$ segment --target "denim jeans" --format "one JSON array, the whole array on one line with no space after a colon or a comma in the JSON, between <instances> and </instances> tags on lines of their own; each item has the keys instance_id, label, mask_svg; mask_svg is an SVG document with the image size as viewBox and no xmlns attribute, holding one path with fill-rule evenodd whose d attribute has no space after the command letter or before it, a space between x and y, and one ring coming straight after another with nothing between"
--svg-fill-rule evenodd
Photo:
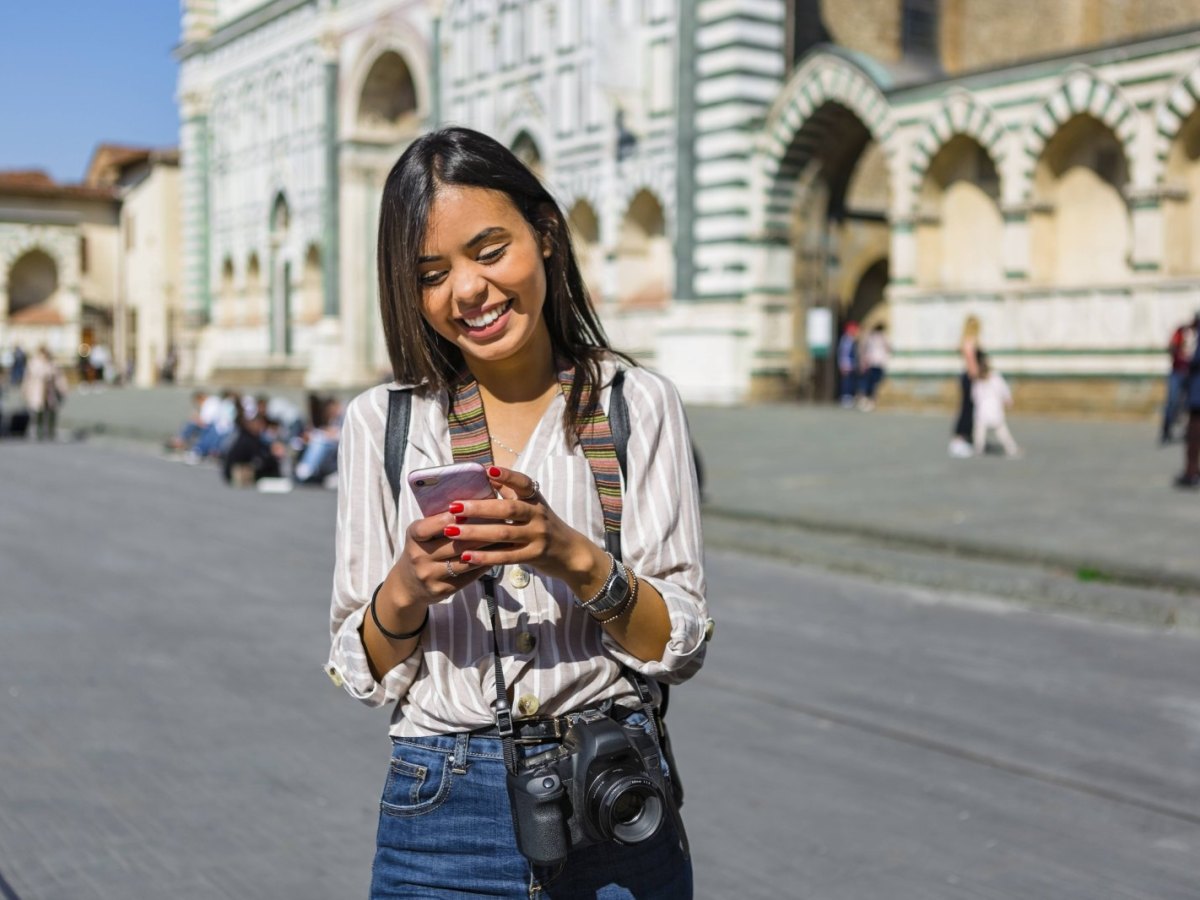
<instances>
[{"instance_id":1,"label":"denim jeans","mask_svg":"<svg viewBox=\"0 0 1200 900\"><path fill-rule=\"evenodd\" d=\"M1166 398L1163 412L1162 435L1164 439L1170 438L1175 422L1184 406L1184 388L1187 381L1187 372L1172 371L1168 376Z\"/></svg>"},{"instance_id":2,"label":"denim jeans","mask_svg":"<svg viewBox=\"0 0 1200 900\"><path fill-rule=\"evenodd\" d=\"M572 851L564 864L554 868L532 867L517 849L505 780L506 775L500 739L461 734L394 739L391 763L382 798L371 890L371 899L489 897L551 900L583 897L601 900L689 900L692 896L692 871L669 820L652 839L628 847L608 842ZM527 757L555 745L518 748Z\"/></svg>"}]
</instances>

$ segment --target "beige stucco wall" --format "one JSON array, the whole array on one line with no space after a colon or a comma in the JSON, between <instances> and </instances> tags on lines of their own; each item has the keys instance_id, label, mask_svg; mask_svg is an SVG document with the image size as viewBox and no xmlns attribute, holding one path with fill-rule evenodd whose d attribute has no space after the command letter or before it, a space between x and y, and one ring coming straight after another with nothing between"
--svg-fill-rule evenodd
<instances>
[{"instance_id":1,"label":"beige stucco wall","mask_svg":"<svg viewBox=\"0 0 1200 900\"><path fill-rule=\"evenodd\" d=\"M172 327L178 325L180 314L180 251L181 245L179 168L172 165L160 164L154 166L147 178L131 189L126 196L122 211L123 229L132 236L122 261L124 297L128 309L135 312L136 329L128 337L127 352L132 354L135 364L134 380L139 385L153 385L157 379L157 372L173 338Z\"/></svg>"}]
</instances>

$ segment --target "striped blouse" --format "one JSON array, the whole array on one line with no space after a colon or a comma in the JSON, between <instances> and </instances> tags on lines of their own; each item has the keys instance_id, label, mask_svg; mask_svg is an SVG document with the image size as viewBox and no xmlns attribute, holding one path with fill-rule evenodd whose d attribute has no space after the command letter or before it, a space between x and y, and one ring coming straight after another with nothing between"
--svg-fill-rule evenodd
<instances>
[{"instance_id":1,"label":"striped blouse","mask_svg":"<svg viewBox=\"0 0 1200 900\"><path fill-rule=\"evenodd\" d=\"M624 380L631 430L623 495L622 542L624 562L662 594L670 614L671 634L661 661L642 662L624 650L576 605L571 591L563 582L512 566L496 581L505 683L511 686L515 715L557 715L612 699L636 706L634 690L620 669L623 663L656 680L676 684L693 675L703 662L707 613L697 481L683 406L674 385L646 369L632 368ZM383 451L389 393L394 384L371 388L350 402L344 418L340 448L336 557L331 606L331 650L326 672L353 696L371 706L394 704L390 732L397 737L469 731L491 725L495 687L488 611L478 581L430 608L429 622L416 650L377 683L368 665L360 631L371 593L387 574L403 546L406 527L421 515L407 484L401 493L398 513L384 472ZM539 481L543 498L565 522L603 546L603 514L587 459L576 441L567 442L562 426L565 398L557 393L513 467ZM445 396L414 393L404 471L452 463ZM603 366L602 406L608 407L613 362Z\"/></svg>"}]
</instances>

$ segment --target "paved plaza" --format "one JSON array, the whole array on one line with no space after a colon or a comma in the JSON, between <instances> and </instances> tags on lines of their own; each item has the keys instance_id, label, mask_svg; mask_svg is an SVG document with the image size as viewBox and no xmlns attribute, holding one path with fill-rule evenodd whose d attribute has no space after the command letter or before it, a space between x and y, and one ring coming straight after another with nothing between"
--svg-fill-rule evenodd
<instances>
[{"instance_id":1,"label":"paved plaza","mask_svg":"<svg viewBox=\"0 0 1200 900\"><path fill-rule=\"evenodd\" d=\"M1030 603L1092 612L1138 621L1200 627L1200 492L1182 492L1170 486L1183 461L1181 445L1159 446L1155 420L1113 422L1015 416L1011 427L1027 454L1022 458L951 459L945 450L950 427L948 416L882 410L868 414L834 408L779 404L734 408L692 407L688 414L706 469L706 534L711 544L887 579L1004 596ZM187 416L189 392L179 387L144 391L109 390L73 396L63 418L68 426L157 443Z\"/></svg>"},{"instance_id":2,"label":"paved plaza","mask_svg":"<svg viewBox=\"0 0 1200 900\"><path fill-rule=\"evenodd\" d=\"M684 812L692 838L700 900L957 900L962 897L1193 900L1200 839L1199 707L1200 653L1196 635L1056 616L944 591L908 588L735 553L709 552L709 597L719 627L704 671L674 694L670 717L688 796ZM379 792L387 762L386 714L361 707L331 685L323 672L335 494L318 488L277 496L225 488L211 466L188 467L163 460L145 446L88 442L54 445L0 444L5 477L0 493L0 892L7 900L349 900L365 896Z\"/></svg>"}]
</instances>

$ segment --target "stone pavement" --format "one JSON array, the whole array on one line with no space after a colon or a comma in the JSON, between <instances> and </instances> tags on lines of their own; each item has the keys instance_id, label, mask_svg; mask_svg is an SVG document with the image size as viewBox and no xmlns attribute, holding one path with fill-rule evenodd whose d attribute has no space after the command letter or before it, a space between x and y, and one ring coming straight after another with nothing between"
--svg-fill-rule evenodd
<instances>
[{"instance_id":1,"label":"stone pavement","mask_svg":"<svg viewBox=\"0 0 1200 900\"><path fill-rule=\"evenodd\" d=\"M937 563L1034 566L1072 582L1111 591L1149 589L1187 595L1186 606L1195 613L1200 587L1200 495L1172 489L1170 482L1181 467L1181 446L1159 447L1156 422L1085 421L1015 416L1010 425L1026 452L1025 458L951 459L946 451L950 417L882 410L871 413L798 405L762 405L738 408L690 408L691 427L706 467L708 531L720 544L790 556L820 548L821 561L836 567L862 557L913 552ZM72 395L62 417L67 426L156 441L175 429L188 410L187 388L106 391ZM1009 576L992 574L991 583L1005 584ZM1163 617L1174 620L1173 605Z\"/></svg>"}]
</instances>

